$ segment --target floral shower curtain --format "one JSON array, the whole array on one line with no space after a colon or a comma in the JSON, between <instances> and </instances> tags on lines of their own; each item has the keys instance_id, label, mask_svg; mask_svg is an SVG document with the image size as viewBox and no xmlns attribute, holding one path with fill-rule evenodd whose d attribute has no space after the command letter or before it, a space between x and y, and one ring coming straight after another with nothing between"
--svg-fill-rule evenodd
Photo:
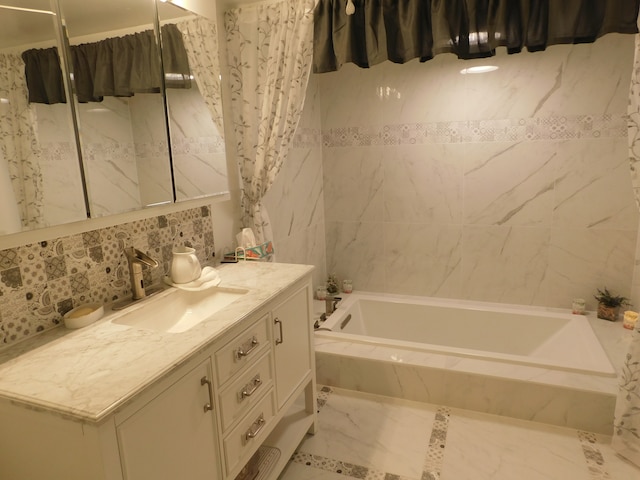
<instances>
[{"instance_id":1,"label":"floral shower curtain","mask_svg":"<svg viewBox=\"0 0 640 480\"><path fill-rule=\"evenodd\" d=\"M219 76L220 68L218 54L218 45L217 28L215 23L203 17L176 22L176 26L182 34L185 49L187 53L190 68L195 77L195 81L220 135L224 135L222 118L222 97Z\"/></svg>"},{"instance_id":2,"label":"floral shower curtain","mask_svg":"<svg viewBox=\"0 0 640 480\"><path fill-rule=\"evenodd\" d=\"M236 135L237 152L242 182L241 205L244 227L253 227L258 243L272 238L267 212L262 204L262 199L274 181L287 155L302 112L312 62L313 18L314 0L285 0L275 3L254 5L225 12L225 20L234 127Z\"/></svg>"},{"instance_id":3,"label":"floral shower curtain","mask_svg":"<svg viewBox=\"0 0 640 480\"><path fill-rule=\"evenodd\" d=\"M640 467L640 322L637 322L633 332L630 346L622 370L619 381L619 390L616 405L612 446L618 453L634 463ZM640 35L636 35L636 43L634 65L632 73L628 111L628 135L629 151L632 181L637 205L640 209L640 178L638 174L638 168L640 168Z\"/></svg>"},{"instance_id":4,"label":"floral shower curtain","mask_svg":"<svg viewBox=\"0 0 640 480\"><path fill-rule=\"evenodd\" d=\"M23 227L28 228L44 227L42 213L43 206L42 187L42 178L38 161L41 156L41 152L37 138L35 109L28 103L28 93L25 75L25 65L20 55L8 53L0 55L0 152L8 164L9 172Z\"/></svg>"}]
</instances>

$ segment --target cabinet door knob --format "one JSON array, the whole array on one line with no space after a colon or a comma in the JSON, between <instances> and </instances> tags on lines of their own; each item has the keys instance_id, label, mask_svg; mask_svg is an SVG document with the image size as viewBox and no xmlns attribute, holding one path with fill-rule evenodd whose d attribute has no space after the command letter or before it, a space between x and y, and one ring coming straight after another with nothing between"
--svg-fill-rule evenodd
<instances>
[{"instance_id":1,"label":"cabinet door knob","mask_svg":"<svg viewBox=\"0 0 640 480\"><path fill-rule=\"evenodd\" d=\"M205 376L201 378L201 385L203 386L206 384L208 387L209 401L210 402L205 404L203 408L204 412L211 411L213 410L213 399L212 382L207 378L209 377Z\"/></svg>"},{"instance_id":2,"label":"cabinet door knob","mask_svg":"<svg viewBox=\"0 0 640 480\"><path fill-rule=\"evenodd\" d=\"M282 344L284 340L283 336L283 332L282 321L278 318L276 317L273 322L279 326L279 337L275 342L276 345L281 344Z\"/></svg>"}]
</instances>

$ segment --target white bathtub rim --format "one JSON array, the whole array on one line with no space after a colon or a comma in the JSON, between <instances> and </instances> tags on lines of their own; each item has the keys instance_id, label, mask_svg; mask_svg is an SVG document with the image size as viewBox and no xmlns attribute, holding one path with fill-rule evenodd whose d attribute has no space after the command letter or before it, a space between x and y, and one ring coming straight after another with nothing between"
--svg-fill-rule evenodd
<instances>
[{"instance_id":1,"label":"white bathtub rim","mask_svg":"<svg viewBox=\"0 0 640 480\"><path fill-rule=\"evenodd\" d=\"M428 305L462 308L473 310L477 310L490 309L498 312L511 313L521 313L534 312L539 315L556 317L563 314L566 318L573 317L584 317L584 315L574 315L567 309L529 305L511 304L470 300L396 294L382 293L359 291L355 291L351 294L342 294L336 295L342 299L337 306L336 313L345 310L361 297L373 300L378 300L383 299L388 302L397 303L409 302L412 303L428 303ZM330 325L332 315L327 318L325 325Z\"/></svg>"},{"instance_id":2,"label":"white bathtub rim","mask_svg":"<svg viewBox=\"0 0 640 480\"><path fill-rule=\"evenodd\" d=\"M321 330L316 330L315 334L321 337L334 340L338 338L351 343L371 345L378 347L396 347L402 350L454 356L500 363L505 362L516 365L533 366L549 369L612 378L617 376L616 371L586 317L581 315L574 315L565 310L544 307L516 305L427 297L422 297L364 292L343 295L343 299L336 310L321 326ZM569 319L573 321L583 321L587 324L583 327L588 330L603 351L599 352L601 367L588 368L576 363L565 361L560 364L554 361L529 357L524 358L516 355L452 347L395 340L380 339L373 337L345 333L338 331L325 331L324 328L336 328L342 320L349 309L360 298L401 303L406 302L439 306L481 310L489 309L494 311L508 313L526 313L535 312L536 315Z\"/></svg>"}]
</instances>

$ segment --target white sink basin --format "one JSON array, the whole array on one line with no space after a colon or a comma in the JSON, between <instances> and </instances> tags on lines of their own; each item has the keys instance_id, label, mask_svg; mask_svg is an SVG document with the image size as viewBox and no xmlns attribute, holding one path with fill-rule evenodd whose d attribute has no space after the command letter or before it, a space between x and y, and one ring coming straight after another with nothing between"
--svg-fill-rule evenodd
<instances>
[{"instance_id":1,"label":"white sink basin","mask_svg":"<svg viewBox=\"0 0 640 480\"><path fill-rule=\"evenodd\" d=\"M118 324L170 333L180 333L188 330L205 320L215 313L244 295L249 291L244 289L220 286L200 291L189 291L177 289L161 293L154 297L149 298L138 304L137 308L126 311L114 318L111 322Z\"/></svg>"}]
</instances>

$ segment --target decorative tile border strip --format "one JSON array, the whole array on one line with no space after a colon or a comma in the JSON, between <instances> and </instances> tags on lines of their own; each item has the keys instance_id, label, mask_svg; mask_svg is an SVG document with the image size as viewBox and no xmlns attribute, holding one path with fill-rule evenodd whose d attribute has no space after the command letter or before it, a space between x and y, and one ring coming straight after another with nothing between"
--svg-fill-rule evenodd
<instances>
[{"instance_id":1,"label":"decorative tile border strip","mask_svg":"<svg viewBox=\"0 0 640 480\"><path fill-rule=\"evenodd\" d=\"M103 142L91 142L83 144L83 155L86 162L98 162L105 163L111 160L118 160L135 164L136 149L134 143L130 142L122 142L118 143L114 141L107 141ZM167 145L165 141L164 146L166 152Z\"/></svg>"},{"instance_id":2,"label":"decorative tile border strip","mask_svg":"<svg viewBox=\"0 0 640 480\"><path fill-rule=\"evenodd\" d=\"M330 387L326 386L322 386L318 389L317 394L317 403L318 413L322 407L324 407L329 397L333 391Z\"/></svg>"},{"instance_id":3,"label":"decorative tile border strip","mask_svg":"<svg viewBox=\"0 0 640 480\"><path fill-rule=\"evenodd\" d=\"M209 136L180 138L172 140L172 147L174 154L186 155L187 154L194 155L217 154L225 153L225 141L223 137L219 135L213 135Z\"/></svg>"},{"instance_id":4,"label":"decorative tile border strip","mask_svg":"<svg viewBox=\"0 0 640 480\"><path fill-rule=\"evenodd\" d=\"M449 425L450 408L440 406L436 412L426 457L423 469L422 480L438 480L441 475L445 446L446 448L446 438Z\"/></svg>"},{"instance_id":5,"label":"decorative tile border strip","mask_svg":"<svg viewBox=\"0 0 640 480\"><path fill-rule=\"evenodd\" d=\"M307 128L298 128L295 133L293 140L292 147L295 148L307 148L322 147L322 134L319 129Z\"/></svg>"},{"instance_id":6,"label":"decorative tile border strip","mask_svg":"<svg viewBox=\"0 0 640 480\"><path fill-rule=\"evenodd\" d=\"M303 452L295 452L291 460L296 463L314 468L339 474L352 478L367 480L412 480L407 477L384 472L374 469L333 459L318 455L314 455Z\"/></svg>"},{"instance_id":7,"label":"decorative tile border strip","mask_svg":"<svg viewBox=\"0 0 640 480\"><path fill-rule=\"evenodd\" d=\"M608 480L611 478L606 470L604 458L602 454L596 445L597 441L596 434L590 432L578 431L577 432L587 464L590 475L591 478L595 480Z\"/></svg>"},{"instance_id":8,"label":"decorative tile border strip","mask_svg":"<svg viewBox=\"0 0 640 480\"><path fill-rule=\"evenodd\" d=\"M382 127L346 127L327 130L322 135L323 147L388 146L397 145L455 143L476 143L510 141L563 140L586 138L627 138L627 115L581 115L556 117L466 121L402 124L389 124Z\"/></svg>"}]
</instances>

